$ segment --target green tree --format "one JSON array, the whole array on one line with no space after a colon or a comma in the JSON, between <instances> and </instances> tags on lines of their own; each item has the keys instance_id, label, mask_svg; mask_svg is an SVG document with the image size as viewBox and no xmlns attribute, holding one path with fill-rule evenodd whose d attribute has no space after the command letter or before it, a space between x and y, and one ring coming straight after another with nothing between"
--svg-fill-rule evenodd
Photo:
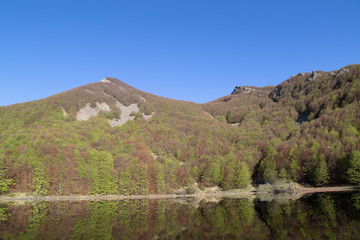
<instances>
[{"instance_id":1,"label":"green tree","mask_svg":"<svg viewBox=\"0 0 360 240\"><path fill-rule=\"evenodd\" d=\"M326 162L324 158L325 157L321 157L321 159L318 165L319 166L316 166L314 174L314 183L319 186L327 184L329 180L328 167Z\"/></svg>"},{"instance_id":2,"label":"green tree","mask_svg":"<svg viewBox=\"0 0 360 240\"><path fill-rule=\"evenodd\" d=\"M117 193L117 182L115 177L112 173L114 162L113 158L111 154L104 151L98 151L95 149L91 149L93 150L88 151L88 177L91 182L91 187L89 192L94 194L98 193L99 194L113 194Z\"/></svg>"},{"instance_id":3,"label":"green tree","mask_svg":"<svg viewBox=\"0 0 360 240\"><path fill-rule=\"evenodd\" d=\"M50 187L49 180L50 177L46 174L45 169L44 167L37 167L33 170L33 174L34 188L35 192L41 195L47 195Z\"/></svg>"},{"instance_id":4,"label":"green tree","mask_svg":"<svg viewBox=\"0 0 360 240\"><path fill-rule=\"evenodd\" d=\"M5 175L7 171L6 167L4 166L5 164L5 158L2 152L0 152L0 194L2 194L8 192L10 186L15 184L13 180L14 179L9 179L5 178Z\"/></svg>"},{"instance_id":5,"label":"green tree","mask_svg":"<svg viewBox=\"0 0 360 240\"><path fill-rule=\"evenodd\" d=\"M165 180L165 174L164 170L162 166L159 166L156 176L156 181L157 193L161 193L165 192L166 185Z\"/></svg>"},{"instance_id":6,"label":"green tree","mask_svg":"<svg viewBox=\"0 0 360 240\"><path fill-rule=\"evenodd\" d=\"M247 187L250 183L251 185L251 175L249 167L246 162L242 162L240 165L240 166L237 173L237 182L236 180L237 187L242 188Z\"/></svg>"},{"instance_id":7,"label":"green tree","mask_svg":"<svg viewBox=\"0 0 360 240\"><path fill-rule=\"evenodd\" d=\"M236 118L232 112L230 111L228 111L226 115L226 120L229 124L236 123Z\"/></svg>"},{"instance_id":8,"label":"green tree","mask_svg":"<svg viewBox=\"0 0 360 240\"><path fill-rule=\"evenodd\" d=\"M289 154L290 166L289 164L291 177L294 181L298 181L299 179L299 174L298 174L301 169L298 163L298 161L299 157L297 153L296 154L295 146L292 146L289 152Z\"/></svg>"},{"instance_id":9,"label":"green tree","mask_svg":"<svg viewBox=\"0 0 360 240\"><path fill-rule=\"evenodd\" d=\"M215 162L211 164L207 170L207 174L210 182L211 182L219 186L222 186L224 177L223 171L220 166L220 165Z\"/></svg>"},{"instance_id":10,"label":"green tree","mask_svg":"<svg viewBox=\"0 0 360 240\"><path fill-rule=\"evenodd\" d=\"M4 206L0 205L0 222L3 221L9 220L8 219L10 216L11 215L7 213L7 208Z\"/></svg>"},{"instance_id":11,"label":"green tree","mask_svg":"<svg viewBox=\"0 0 360 240\"><path fill-rule=\"evenodd\" d=\"M199 170L198 166L194 166L192 169L192 173L196 181L197 181L201 180L199 178Z\"/></svg>"},{"instance_id":12,"label":"green tree","mask_svg":"<svg viewBox=\"0 0 360 240\"><path fill-rule=\"evenodd\" d=\"M360 184L360 151L356 151L358 150L354 151L350 159L349 164L349 168L347 172L347 178L350 183L359 184Z\"/></svg>"},{"instance_id":13,"label":"green tree","mask_svg":"<svg viewBox=\"0 0 360 240\"><path fill-rule=\"evenodd\" d=\"M285 168L281 168L278 177L279 175L279 179L285 181L288 179L288 175Z\"/></svg>"},{"instance_id":14,"label":"green tree","mask_svg":"<svg viewBox=\"0 0 360 240\"><path fill-rule=\"evenodd\" d=\"M278 176L278 174L276 166L276 158L278 154L278 153L273 147L269 146L266 151L265 155L260 165L260 169L263 169L264 173L263 174L264 180L269 183L273 183L277 180Z\"/></svg>"},{"instance_id":15,"label":"green tree","mask_svg":"<svg viewBox=\"0 0 360 240\"><path fill-rule=\"evenodd\" d=\"M129 167L120 173L119 180L119 192L120 194L129 195L134 194L136 193L136 189L135 182L132 178L133 167Z\"/></svg>"},{"instance_id":16,"label":"green tree","mask_svg":"<svg viewBox=\"0 0 360 240\"><path fill-rule=\"evenodd\" d=\"M0 194L1 194L5 193L9 191L9 188L10 186L15 184L13 180L14 179L6 179L5 176L6 170L0 168Z\"/></svg>"},{"instance_id":17,"label":"green tree","mask_svg":"<svg viewBox=\"0 0 360 240\"><path fill-rule=\"evenodd\" d=\"M278 176L277 171L276 169L272 167L269 167L265 169L264 174L264 178L266 182L270 183L270 184L275 182L277 180Z\"/></svg>"},{"instance_id":18,"label":"green tree","mask_svg":"<svg viewBox=\"0 0 360 240\"><path fill-rule=\"evenodd\" d=\"M146 165L141 165L137 167L137 172L136 177L137 181L137 189L139 194L148 194L149 190L149 183L150 183L148 171L148 166Z\"/></svg>"}]
</instances>

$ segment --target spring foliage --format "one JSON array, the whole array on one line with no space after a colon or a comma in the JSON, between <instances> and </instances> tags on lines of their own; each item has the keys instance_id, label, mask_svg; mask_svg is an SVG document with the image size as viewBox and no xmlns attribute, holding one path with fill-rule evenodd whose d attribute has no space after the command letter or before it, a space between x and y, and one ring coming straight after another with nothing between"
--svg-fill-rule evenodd
<instances>
[{"instance_id":1,"label":"spring foliage","mask_svg":"<svg viewBox=\"0 0 360 240\"><path fill-rule=\"evenodd\" d=\"M360 184L360 151L354 151L350 159L349 166L349 168L347 172L349 182L356 184Z\"/></svg>"},{"instance_id":2,"label":"spring foliage","mask_svg":"<svg viewBox=\"0 0 360 240\"><path fill-rule=\"evenodd\" d=\"M327 73L318 71L316 79L309 73L293 76L276 87L250 88L239 88L233 94L205 104L199 104L162 98L142 92L114 79L110 79L111 83L94 83L40 100L0 108L0 187L1 193L14 191L35 191L39 194L134 194L167 193L196 182L202 187L216 186L226 189L245 187L250 183L273 182L278 180L293 181L321 185L332 183L359 183L358 158L360 147L360 69L359 65L350 65L338 71ZM108 119L120 117L121 111L116 107L117 101L124 105L137 104L141 112L134 114L135 119L121 126L111 127ZM89 103L93 108L98 103L107 103L112 112L103 112L87 121L76 121L77 112Z\"/></svg>"}]
</instances>

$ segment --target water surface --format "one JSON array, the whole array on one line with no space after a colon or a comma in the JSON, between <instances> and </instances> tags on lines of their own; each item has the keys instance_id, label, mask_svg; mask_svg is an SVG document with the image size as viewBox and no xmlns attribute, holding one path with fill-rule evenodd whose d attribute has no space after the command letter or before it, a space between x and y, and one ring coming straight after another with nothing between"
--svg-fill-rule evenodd
<instances>
[{"instance_id":1,"label":"water surface","mask_svg":"<svg viewBox=\"0 0 360 240\"><path fill-rule=\"evenodd\" d=\"M360 239L360 193L342 193L340 194L316 194L307 196L297 200L279 201L262 201L258 199L253 200L237 198L213 199L209 201L190 199L164 200L151 200L147 199L137 200L83 202L44 202L0 205L0 239L7 239Z\"/></svg>"}]
</instances>

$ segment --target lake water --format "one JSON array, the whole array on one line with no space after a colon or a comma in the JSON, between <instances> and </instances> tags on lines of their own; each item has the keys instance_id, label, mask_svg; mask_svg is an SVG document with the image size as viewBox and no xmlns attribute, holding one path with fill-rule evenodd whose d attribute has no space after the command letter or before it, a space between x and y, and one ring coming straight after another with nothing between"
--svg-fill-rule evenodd
<instances>
[{"instance_id":1,"label":"lake water","mask_svg":"<svg viewBox=\"0 0 360 240\"><path fill-rule=\"evenodd\" d=\"M192 199L162 200L133 200L84 202L48 202L13 204L0 204L0 239L7 239L218 239L360 239L360 193L342 193L340 194L318 194L306 196L297 200L266 201L235 198L212 199L199 201Z\"/></svg>"}]
</instances>

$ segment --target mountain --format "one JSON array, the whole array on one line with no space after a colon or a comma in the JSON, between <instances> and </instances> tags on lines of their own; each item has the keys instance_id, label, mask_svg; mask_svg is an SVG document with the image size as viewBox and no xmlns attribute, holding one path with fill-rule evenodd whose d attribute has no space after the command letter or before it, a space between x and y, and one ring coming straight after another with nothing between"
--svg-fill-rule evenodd
<instances>
[{"instance_id":1,"label":"mountain","mask_svg":"<svg viewBox=\"0 0 360 240\"><path fill-rule=\"evenodd\" d=\"M359 106L360 92L360 65L350 65L336 71L303 73L293 76L277 86L257 87L236 87L231 94L205 104L200 104L163 98L136 89L114 78L106 78L99 82L83 86L36 101L0 107L0 192L24 192L42 194L132 194L169 193L197 182L201 188L216 186L226 189L244 187L251 183L274 182L279 179L317 185L347 183L357 183L357 169L360 165L359 153L360 147L360 110Z\"/></svg>"}]
</instances>

